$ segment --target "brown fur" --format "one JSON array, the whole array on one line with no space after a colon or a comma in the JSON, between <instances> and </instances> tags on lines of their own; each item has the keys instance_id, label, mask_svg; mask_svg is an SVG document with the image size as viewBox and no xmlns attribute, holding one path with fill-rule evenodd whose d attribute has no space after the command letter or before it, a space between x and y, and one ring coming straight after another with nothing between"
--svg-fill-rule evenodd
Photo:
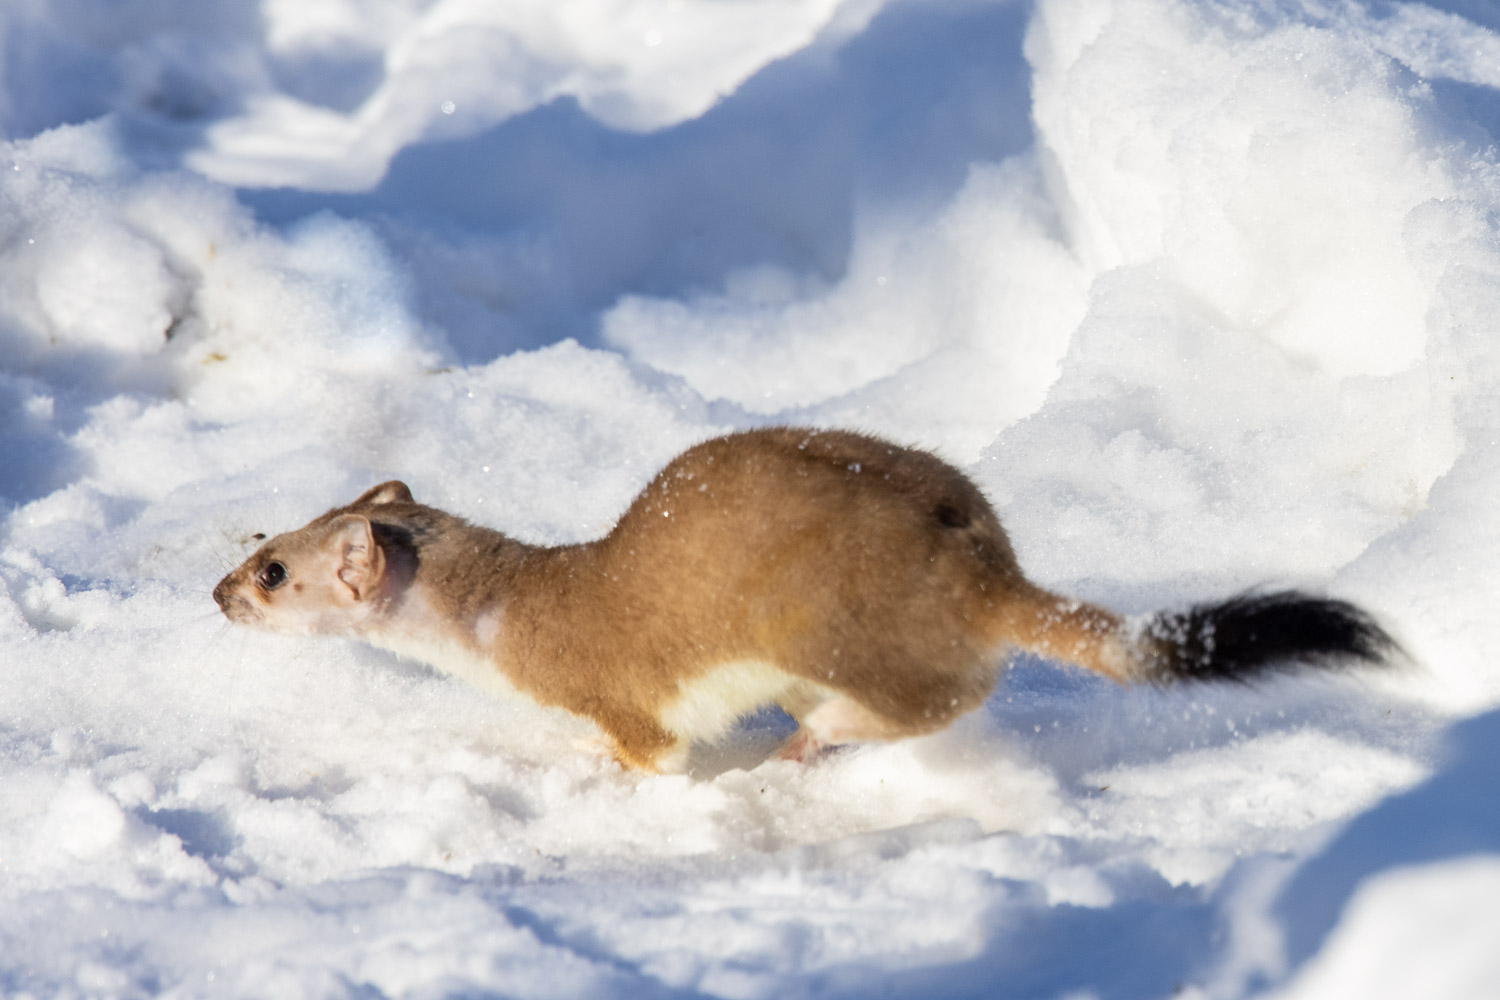
<instances>
[{"instance_id":1,"label":"brown fur","mask_svg":"<svg viewBox=\"0 0 1500 1000\"><path fill-rule=\"evenodd\" d=\"M656 476L604 538L573 546L535 548L413 501L404 484L386 483L300 529L271 540L215 588L214 596L230 619L282 630L353 635L485 682L487 670L536 700L592 719L611 739L621 762L644 769L673 765L693 739L710 738L738 713L774 700L804 725L784 751L798 758L826 741L904 737L937 730L986 700L1007 648L1021 648L1082 665L1121 682L1144 679L1164 640L1131 638L1117 615L1048 593L1025 580L996 516L972 481L933 455L854 433L771 428L716 438L685 451ZM284 567L285 581L270 589L263 574L273 562Z\"/></svg>"}]
</instances>

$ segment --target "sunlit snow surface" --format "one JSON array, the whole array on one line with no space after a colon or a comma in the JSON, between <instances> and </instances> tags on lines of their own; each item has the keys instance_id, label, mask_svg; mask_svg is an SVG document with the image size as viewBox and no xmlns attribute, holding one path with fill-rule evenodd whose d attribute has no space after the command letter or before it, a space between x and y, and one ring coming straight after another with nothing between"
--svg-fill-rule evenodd
<instances>
[{"instance_id":1,"label":"sunlit snow surface","mask_svg":"<svg viewBox=\"0 0 1500 1000\"><path fill-rule=\"evenodd\" d=\"M1307 0L1044 0L1010 3L853 0L131 0L9 0L0 11L0 995L12 996L543 997L1475 997L1500 989L1500 613L1500 15L1484 0L1401 3ZM289 529L383 478L403 477L420 499L540 543L603 533L653 471L687 444L729 429L782 421L866 429L934 449L969 470L997 505L1026 568L1045 584L1135 613L1260 585L1306 585L1363 602L1390 622L1413 658L1396 676L1282 680L1250 689L1126 690L1035 660L1019 661L985 709L933 738L838 751L808 767L761 760L786 723L762 715L679 777L628 775L596 755L578 724L349 644L274 637L224 625L207 592L265 533Z\"/></svg>"}]
</instances>

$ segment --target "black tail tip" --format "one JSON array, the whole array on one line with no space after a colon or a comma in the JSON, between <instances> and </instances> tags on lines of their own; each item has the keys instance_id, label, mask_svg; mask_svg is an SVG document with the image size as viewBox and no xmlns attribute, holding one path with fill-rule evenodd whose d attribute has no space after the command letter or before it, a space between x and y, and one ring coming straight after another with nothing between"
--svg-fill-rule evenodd
<instances>
[{"instance_id":1,"label":"black tail tip","mask_svg":"<svg viewBox=\"0 0 1500 1000\"><path fill-rule=\"evenodd\" d=\"M1163 612L1153 620L1147 634L1158 643L1150 678L1160 683L1188 681L1246 681L1271 673L1309 668L1334 669L1361 664L1385 665L1401 653L1399 644L1368 612L1349 602L1315 596L1296 591L1245 594L1223 602L1197 605L1182 613Z\"/></svg>"}]
</instances>

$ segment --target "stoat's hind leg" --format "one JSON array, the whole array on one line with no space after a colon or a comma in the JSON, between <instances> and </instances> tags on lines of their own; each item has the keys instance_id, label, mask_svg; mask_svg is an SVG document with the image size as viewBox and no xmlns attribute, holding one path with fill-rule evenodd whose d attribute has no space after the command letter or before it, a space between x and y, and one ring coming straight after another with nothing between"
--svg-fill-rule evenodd
<instances>
[{"instance_id":1,"label":"stoat's hind leg","mask_svg":"<svg viewBox=\"0 0 1500 1000\"><path fill-rule=\"evenodd\" d=\"M821 702L801 717L799 728L776 751L776 758L806 762L816 756L823 747L841 744L893 739L914 734L911 730L875 712L847 696L837 695Z\"/></svg>"},{"instance_id":2,"label":"stoat's hind leg","mask_svg":"<svg viewBox=\"0 0 1500 1000\"><path fill-rule=\"evenodd\" d=\"M799 725L798 729L781 744L772 755L775 759L789 760L801 763L807 763L821 752L823 746L809 732L806 728Z\"/></svg>"}]
</instances>

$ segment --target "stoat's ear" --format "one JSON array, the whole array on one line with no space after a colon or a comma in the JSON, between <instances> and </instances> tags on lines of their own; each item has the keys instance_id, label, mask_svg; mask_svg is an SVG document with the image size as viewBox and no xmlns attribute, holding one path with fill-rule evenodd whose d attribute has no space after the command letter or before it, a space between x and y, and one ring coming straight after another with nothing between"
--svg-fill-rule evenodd
<instances>
[{"instance_id":1,"label":"stoat's ear","mask_svg":"<svg viewBox=\"0 0 1500 1000\"><path fill-rule=\"evenodd\" d=\"M375 593L384 573L384 552L374 540L369 520L358 514L347 514L339 517L330 526L328 546L337 578L355 602L367 600Z\"/></svg>"},{"instance_id":2,"label":"stoat's ear","mask_svg":"<svg viewBox=\"0 0 1500 1000\"><path fill-rule=\"evenodd\" d=\"M397 480L392 480L373 487L360 496L351 506L379 505L398 502L409 503L415 502L409 489L404 482Z\"/></svg>"}]
</instances>

